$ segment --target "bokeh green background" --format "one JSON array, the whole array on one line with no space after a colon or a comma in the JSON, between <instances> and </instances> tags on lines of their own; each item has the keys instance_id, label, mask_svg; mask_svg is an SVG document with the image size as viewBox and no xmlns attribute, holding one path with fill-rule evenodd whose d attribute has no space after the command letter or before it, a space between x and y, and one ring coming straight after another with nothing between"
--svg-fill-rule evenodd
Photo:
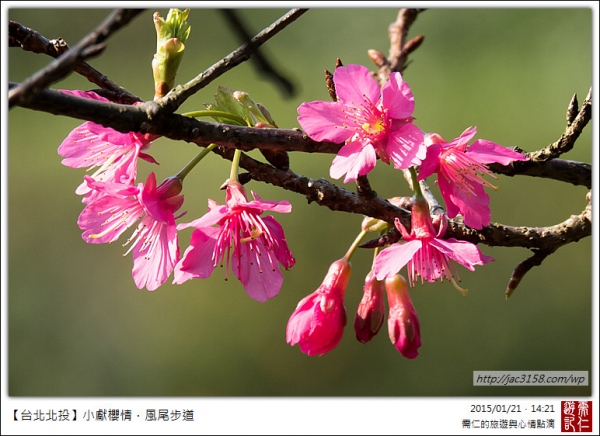
<instances>
[{"instance_id":1,"label":"bokeh green background","mask_svg":"<svg viewBox=\"0 0 600 436\"><path fill-rule=\"evenodd\" d=\"M56 151L65 136L82 121L14 107L8 114L8 173L9 396L417 396L590 395L592 387L473 387L473 370L591 371L592 273L591 238L564 247L528 273L511 299L505 302L504 291L513 268L532 253L522 248L480 248L497 260L471 273L459 266L463 286L471 291L465 298L448 283L418 285L410 292L421 321L422 345L418 359L408 360L399 355L388 339L386 327L367 345L355 341L352 323L373 252L361 249L353 258L353 274L345 297L349 320L339 347L322 357L309 357L285 342L285 324L299 300L319 286L331 262L341 257L358 232L362 216L328 211L299 195L253 181L247 186L265 199L288 199L293 205L293 213L279 216L297 263L285 276L280 295L264 304L250 300L237 280L224 281L220 268L209 279L189 281L180 286L166 284L154 292L136 289L131 278L132 259L119 244L95 246L84 243L76 221L83 206L74 191L85 171L62 167ZM564 130L566 106L575 92L582 101L592 84L592 11L582 9L430 9L419 16L409 36L425 35L425 42L413 55L404 76L415 96L417 125L425 131L436 131L449 141L471 125L479 128L477 137L533 151L558 139ZM297 96L287 99L248 62L227 73L187 101L180 112L203 108L220 85L245 91L268 107L281 128L298 128L296 108L303 101L328 100L322 70L333 70L336 58L374 68L367 55L367 49L389 50L387 27L396 18L397 8L319 9L311 10L264 46L263 53L298 86ZM530 177L498 178L499 191L490 193L493 221L509 225L544 226L556 224L584 210L586 188ZM108 40L105 54L89 62L116 82L145 99L154 96L150 62L156 46L151 14L156 10L166 17L167 9L149 9ZM177 82L186 82L239 46L218 9L192 9L189 20L193 27ZM9 17L49 38L63 37L71 46L107 16L108 9L10 9ZM205 213L208 197L222 202L225 194L217 188L228 177L228 162L211 155L185 181L185 223ZM161 166L140 163L139 180L153 170L160 180L175 173L198 152L193 145L159 138L150 150ZM51 60L13 47L8 56L10 81L21 82ZM381 164L369 175L373 188L384 197L410 194L400 173ZM332 155L291 154L292 170L312 178L327 177ZM284 8L241 10L240 14L256 33L287 12ZM564 158L592 162L591 125ZM90 89L96 87L74 74L53 88ZM182 252L188 246L190 231L179 233Z\"/></svg>"}]
</instances>

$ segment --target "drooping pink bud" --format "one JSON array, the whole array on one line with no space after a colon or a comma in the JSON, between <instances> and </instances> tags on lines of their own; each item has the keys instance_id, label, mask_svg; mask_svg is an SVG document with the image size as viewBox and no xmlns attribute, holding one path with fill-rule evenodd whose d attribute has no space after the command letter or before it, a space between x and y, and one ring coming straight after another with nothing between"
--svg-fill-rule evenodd
<instances>
[{"instance_id":1,"label":"drooping pink bud","mask_svg":"<svg viewBox=\"0 0 600 436\"><path fill-rule=\"evenodd\" d=\"M374 279L372 281L372 271L366 276L363 297L359 304L355 318L354 325L357 340L362 343L366 343L372 339L379 331L383 323L385 308L384 302L385 282Z\"/></svg>"},{"instance_id":2,"label":"drooping pink bud","mask_svg":"<svg viewBox=\"0 0 600 436\"><path fill-rule=\"evenodd\" d=\"M351 263L343 258L332 263L326 276L317 290L300 301L296 309L292 314L288 322L286 332L286 341L291 345L299 344L300 350L310 356L319 355L321 356L335 348L341 340L346 322L346 312L343 299L351 273Z\"/></svg>"},{"instance_id":3,"label":"drooping pink bud","mask_svg":"<svg viewBox=\"0 0 600 436\"><path fill-rule=\"evenodd\" d=\"M421 345L420 328L419 318L410 298L407 284L404 278L398 274L385 279L385 287L387 294L389 307L388 324L388 332L391 341L399 352L406 358L413 359L418 356L418 349Z\"/></svg>"}]
</instances>

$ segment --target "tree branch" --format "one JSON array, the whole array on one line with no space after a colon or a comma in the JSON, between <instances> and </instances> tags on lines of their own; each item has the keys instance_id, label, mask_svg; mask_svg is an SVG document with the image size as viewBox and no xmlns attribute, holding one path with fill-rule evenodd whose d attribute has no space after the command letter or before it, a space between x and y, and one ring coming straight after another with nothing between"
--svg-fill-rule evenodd
<instances>
[{"instance_id":1,"label":"tree branch","mask_svg":"<svg viewBox=\"0 0 600 436\"><path fill-rule=\"evenodd\" d=\"M389 26L388 33L390 41L390 50L388 58L390 70L392 72L402 72L406 66L406 61L409 53L415 50L421 44L424 37L420 36L408 42L407 43L408 32L420 12L424 11L424 9L400 9L396 21Z\"/></svg>"},{"instance_id":2,"label":"tree branch","mask_svg":"<svg viewBox=\"0 0 600 436\"><path fill-rule=\"evenodd\" d=\"M305 196L309 204L314 202L321 206L325 206L334 211L340 211L360 214L384 220L393 223L395 218L399 218L403 224L410 226L410 212L395 206L372 191L372 195L368 199L348 191L322 178L317 180L299 175L290 170L281 170L256 160L244 154L240 160L240 166L248 172L253 180L268 183ZM225 159L232 160L234 153L234 149L222 147L217 147L213 151Z\"/></svg>"},{"instance_id":3,"label":"tree branch","mask_svg":"<svg viewBox=\"0 0 600 436\"><path fill-rule=\"evenodd\" d=\"M149 101L137 106L114 104L75 97L53 90L44 90L29 101L18 103L23 107L98 123L122 132L138 132L155 134L175 140L182 140L204 146L214 143L228 147L233 147L248 151L256 148L274 150L335 154L341 149L341 144L314 141L299 129L259 129L201 121L175 114L168 114L154 102ZM519 161L507 166L495 164L489 165L491 171L509 176L523 175L553 179L591 188L591 164L557 159L547 161ZM17 86L9 83L9 88ZM586 124L580 124L582 129Z\"/></svg>"},{"instance_id":4,"label":"tree branch","mask_svg":"<svg viewBox=\"0 0 600 436\"><path fill-rule=\"evenodd\" d=\"M528 272L535 266L540 266L543 261L550 255L556 251L556 248L551 250L538 250L534 251L534 255L517 265L512 274L505 292L506 299L508 299L516 289L519 284L527 272Z\"/></svg>"},{"instance_id":5,"label":"tree branch","mask_svg":"<svg viewBox=\"0 0 600 436\"><path fill-rule=\"evenodd\" d=\"M546 250L559 247L569 243L576 242L591 235L591 204L588 204L584 210L578 215L573 215L566 220L553 226L545 227L516 227L493 223L479 231L465 226L461 217L450 220L447 231L445 236L468 241L476 244L481 243L489 246L522 247L532 249L536 248Z\"/></svg>"},{"instance_id":6,"label":"tree branch","mask_svg":"<svg viewBox=\"0 0 600 436\"><path fill-rule=\"evenodd\" d=\"M570 123L567 119L567 127L559 140L541 150L530 154L530 158L537 161L546 161L557 157L571 150L583 129L591 119L591 107L592 91L591 87L578 114ZM572 112L573 107L570 103L567 113ZM576 101L576 94L575 96L575 103Z\"/></svg>"},{"instance_id":7,"label":"tree branch","mask_svg":"<svg viewBox=\"0 0 600 436\"><path fill-rule=\"evenodd\" d=\"M560 155L572 149L583 130L591 119L592 105L592 93L591 88L582 106L577 115L573 116L576 99L576 95L570 102L567 112L567 127L559 140L538 151L527 153L519 149L515 150L529 157L529 161L515 161L509 165L492 164L488 165L489 169L496 173L511 176L518 174L539 177L550 178L575 185L582 185L590 189L592 184L591 165L579 162L555 159Z\"/></svg>"},{"instance_id":8,"label":"tree branch","mask_svg":"<svg viewBox=\"0 0 600 436\"><path fill-rule=\"evenodd\" d=\"M390 41L390 47L389 54L387 58L379 50L369 50L369 56L379 69L374 75L381 85L385 83L389 80L390 73L395 72L403 72L407 65L407 61L408 55L417 49L423 42L424 36L417 36L407 42L408 33L410 28L416 19L418 14L426 9L410 9L404 8L399 10L396 21L390 24L388 30L388 34Z\"/></svg>"}]
</instances>

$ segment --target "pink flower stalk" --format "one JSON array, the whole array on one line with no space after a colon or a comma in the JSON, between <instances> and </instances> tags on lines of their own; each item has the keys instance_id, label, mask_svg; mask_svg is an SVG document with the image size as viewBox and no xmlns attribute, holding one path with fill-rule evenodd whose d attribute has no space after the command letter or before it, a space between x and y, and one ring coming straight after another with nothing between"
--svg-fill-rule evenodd
<instances>
[{"instance_id":1,"label":"pink flower stalk","mask_svg":"<svg viewBox=\"0 0 600 436\"><path fill-rule=\"evenodd\" d=\"M497 190L495 186L482 177L487 176L497 178L489 170L485 164L496 163L506 165L516 160L524 161L529 159L518 153L486 140L477 140L467 148L467 144L476 133L476 128L468 128L459 137L447 144L439 134L425 134L425 142L427 146L427 154L420 167L418 180L422 180L434 173L438 174L438 186L446 204L448 217L453 218L459 213L463 215L465 224L476 229L481 229L490 223L491 215L489 204L489 196L484 190L484 185Z\"/></svg>"},{"instance_id":2,"label":"pink flower stalk","mask_svg":"<svg viewBox=\"0 0 600 436\"><path fill-rule=\"evenodd\" d=\"M209 200L209 212L193 222L177 225L178 230L190 227L195 228L191 238L190 245L175 268L174 283L180 284L192 278L208 278L218 264L225 265L227 279L230 266L233 272L243 285L249 296L258 301L263 302L279 293L283 280L278 262L287 270L294 265L295 261L288 247L281 225L271 216L260 217L264 211L287 213L291 212L291 204L286 201L265 201L252 191L254 201L248 202L244 187L238 183L231 183L227 186L225 206Z\"/></svg>"},{"instance_id":3,"label":"pink flower stalk","mask_svg":"<svg viewBox=\"0 0 600 436\"><path fill-rule=\"evenodd\" d=\"M372 280L372 271L366 277L362 300L359 304L355 318L354 327L357 340L362 343L368 343L379 331L383 324L385 308L384 302L385 282L377 280Z\"/></svg>"},{"instance_id":4,"label":"pink flower stalk","mask_svg":"<svg viewBox=\"0 0 600 436\"><path fill-rule=\"evenodd\" d=\"M157 187L155 173L150 173L145 184L140 183L136 186L119 183L99 182L88 176L84 177L90 189L102 194L84 208L78 219L78 225L84 232L82 236L86 242L95 244L110 243L118 239L123 232L140 220L133 234L124 245L131 244L126 254L133 251L134 265L132 275L136 286L141 290L144 286L152 292L166 281L179 258L179 252L174 213L183 205L183 195L178 195L182 189L181 181L175 177L167 179Z\"/></svg>"},{"instance_id":5,"label":"pink flower stalk","mask_svg":"<svg viewBox=\"0 0 600 436\"><path fill-rule=\"evenodd\" d=\"M286 332L286 341L292 346L298 344L302 353L312 356L317 355L321 356L335 348L341 340L346 322L346 310L344 304L344 295L351 273L351 263L343 258L332 263L322 283L316 291L302 299L288 321Z\"/></svg>"},{"instance_id":6,"label":"pink flower stalk","mask_svg":"<svg viewBox=\"0 0 600 436\"><path fill-rule=\"evenodd\" d=\"M139 157L152 163L157 163L152 157L142 152L150 147L151 143L157 136L132 132L122 133L110 128L88 121L75 128L67 137L58 148L58 154L63 157L62 164L72 168L82 168L87 167L88 171L97 168L91 177L95 180L103 182L130 184L134 183L137 171L137 158ZM85 196L83 202L87 204L93 201L100 192L91 190L85 180L76 190L76 194ZM63 93L79 97L108 102L109 100L93 92L61 90Z\"/></svg>"},{"instance_id":7,"label":"pink flower stalk","mask_svg":"<svg viewBox=\"0 0 600 436\"><path fill-rule=\"evenodd\" d=\"M429 206L424 199L414 201L412 207L411 222L412 226L410 235L397 218L394 223L402 235L403 243L397 243L381 251L375 260L373 270L375 278L379 280L392 277L406 265L407 266L409 283L412 288L418 276L429 282L447 279L465 296L467 291L459 287L454 278L460 281L454 261L474 272L474 265L482 265L495 259L481 253L478 247L470 242L457 240L453 238L441 239L446 227L441 225L437 235L429 214Z\"/></svg>"},{"instance_id":8,"label":"pink flower stalk","mask_svg":"<svg viewBox=\"0 0 600 436\"><path fill-rule=\"evenodd\" d=\"M397 273L393 276L385 279L385 287L389 304L388 327L389 338L401 355L409 359L415 359L418 355L418 349L421 345L420 328L420 322L416 311L412 303L406 282L404 278Z\"/></svg>"},{"instance_id":9,"label":"pink flower stalk","mask_svg":"<svg viewBox=\"0 0 600 436\"><path fill-rule=\"evenodd\" d=\"M406 169L412 166L419 165L426 155L423 133L413 123L414 98L408 85L403 80L400 73L392 73L388 81L381 89L364 66L352 65L336 68L333 77L338 101L332 102L318 101L302 103L298 108L298 121L306 133L315 141L345 142L344 146L340 149L330 168L330 176L337 180L345 174L344 183L355 180L361 175L367 174L375 167L377 155L386 163L392 161L396 169Z\"/></svg>"}]
</instances>

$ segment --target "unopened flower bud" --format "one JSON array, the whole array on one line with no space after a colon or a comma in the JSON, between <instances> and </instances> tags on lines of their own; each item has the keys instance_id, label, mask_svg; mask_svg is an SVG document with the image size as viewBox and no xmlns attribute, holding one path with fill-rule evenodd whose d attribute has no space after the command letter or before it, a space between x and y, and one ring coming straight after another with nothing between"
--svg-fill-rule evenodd
<instances>
[{"instance_id":1,"label":"unopened flower bud","mask_svg":"<svg viewBox=\"0 0 600 436\"><path fill-rule=\"evenodd\" d=\"M387 294L389 308L388 323L388 332L391 341L399 352L406 358L413 359L418 356L418 349L421 345L419 318L410 298L407 284L404 278L398 274L385 279L385 287Z\"/></svg>"},{"instance_id":2,"label":"unopened flower bud","mask_svg":"<svg viewBox=\"0 0 600 436\"><path fill-rule=\"evenodd\" d=\"M257 103L256 105L271 126L276 128L278 127L271 115L270 113L265 106L260 103Z\"/></svg>"},{"instance_id":3,"label":"unopened flower bud","mask_svg":"<svg viewBox=\"0 0 600 436\"><path fill-rule=\"evenodd\" d=\"M372 339L380 330L384 320L385 307L384 302L385 285L384 281L380 281L375 279L371 280L372 276L372 271L366 276L363 297L358 307L354 323L354 327L357 340L362 343L366 343Z\"/></svg>"},{"instance_id":4,"label":"unopened flower bud","mask_svg":"<svg viewBox=\"0 0 600 436\"><path fill-rule=\"evenodd\" d=\"M291 345L299 344L300 350L309 356L318 355L323 355L337 346L343 336L343 329L346 324L346 310L343 302L345 292L351 273L351 264L343 258L332 263L326 276L317 290L300 301L296 309L292 314L288 322L286 332L286 341Z\"/></svg>"},{"instance_id":5,"label":"unopened flower bud","mask_svg":"<svg viewBox=\"0 0 600 436\"><path fill-rule=\"evenodd\" d=\"M234 99L240 102L240 103L248 113L250 119L249 120L252 127L261 122L263 126L267 124L271 126L271 127L275 127L274 123L275 122L271 123L272 119L270 115L265 108L261 109L260 105L253 100L248 93L241 91L235 91L232 95ZM263 111L266 111L267 117Z\"/></svg>"},{"instance_id":6,"label":"unopened flower bud","mask_svg":"<svg viewBox=\"0 0 600 436\"><path fill-rule=\"evenodd\" d=\"M373 49L369 49L367 53L369 57L374 63L377 67L381 67L385 66L388 62L384 54L377 50Z\"/></svg>"},{"instance_id":7,"label":"unopened flower bud","mask_svg":"<svg viewBox=\"0 0 600 436\"><path fill-rule=\"evenodd\" d=\"M162 199L165 199L179 195L182 190L183 186L181 180L176 176L172 176L164 180L156 189L156 196Z\"/></svg>"},{"instance_id":8,"label":"unopened flower bud","mask_svg":"<svg viewBox=\"0 0 600 436\"><path fill-rule=\"evenodd\" d=\"M186 20L190 10L189 8L184 11L177 9L170 9L166 19L161 18L159 13L155 12L153 16L157 37L157 48L152 63L153 74L155 86L155 99L160 98L167 94L174 86L176 74L184 53L185 47L185 43L190 34L191 28Z\"/></svg>"}]
</instances>

